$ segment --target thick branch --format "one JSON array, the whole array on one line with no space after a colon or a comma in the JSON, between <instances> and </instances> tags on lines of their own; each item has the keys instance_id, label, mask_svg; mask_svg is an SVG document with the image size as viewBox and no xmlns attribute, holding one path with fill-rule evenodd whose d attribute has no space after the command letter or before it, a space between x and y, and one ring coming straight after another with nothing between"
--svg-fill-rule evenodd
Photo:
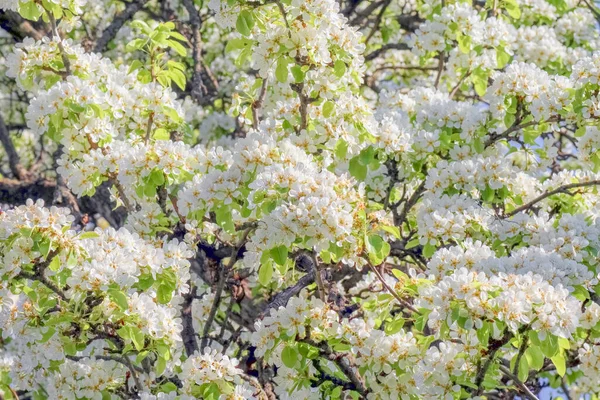
<instances>
[{"instance_id":1,"label":"thick branch","mask_svg":"<svg viewBox=\"0 0 600 400\"><path fill-rule=\"evenodd\" d=\"M97 53L103 52L108 44L116 35L123 25L134 16L134 14L142 8L149 0L134 0L128 3L124 11L115 16L110 24L102 33L100 37L96 42L93 51Z\"/></svg>"},{"instance_id":2,"label":"thick branch","mask_svg":"<svg viewBox=\"0 0 600 400\"><path fill-rule=\"evenodd\" d=\"M349 380L351 385L349 386L350 390L355 390L361 394L362 398L366 398L366 397L370 390L366 388L359 373L356 368L348 359L346 354L334 352L325 342L317 342L309 338L299 340L319 349L322 355L326 356L329 360L333 361L336 365Z\"/></svg>"},{"instance_id":3,"label":"thick branch","mask_svg":"<svg viewBox=\"0 0 600 400\"><path fill-rule=\"evenodd\" d=\"M193 0L183 0L183 4L188 12L192 31L192 53L194 64L194 68L191 85L192 84L191 96L200 104L209 104L214 97L219 86L216 79L205 64L202 54L202 48L203 44L201 34L201 30L202 22L199 13L194 4ZM210 90L204 82L203 75L205 73L211 85Z\"/></svg>"},{"instance_id":4,"label":"thick branch","mask_svg":"<svg viewBox=\"0 0 600 400\"><path fill-rule=\"evenodd\" d=\"M300 278L294 285L287 288L277 294L273 299L266 307L263 312L264 315L267 315L271 309L277 309L280 307L285 307L290 299L295 296L299 294L304 288L314 282L315 278L315 269L312 270Z\"/></svg>"},{"instance_id":5,"label":"thick branch","mask_svg":"<svg viewBox=\"0 0 600 400\"><path fill-rule=\"evenodd\" d=\"M67 300L66 296L63 291L45 276L45 271L52 261L58 254L60 250L56 249L50 251L47 255L45 259L34 264L34 269L33 273L29 273L22 270L19 276L32 280L36 280L40 282L55 293L59 298L65 301Z\"/></svg>"},{"instance_id":6,"label":"thick branch","mask_svg":"<svg viewBox=\"0 0 600 400\"><path fill-rule=\"evenodd\" d=\"M2 144L8 157L9 166L11 171L16 178L20 180L25 180L29 178L29 173L21 163L20 158L12 141L8 130L6 126L2 117L0 115L0 141Z\"/></svg>"}]
</instances>

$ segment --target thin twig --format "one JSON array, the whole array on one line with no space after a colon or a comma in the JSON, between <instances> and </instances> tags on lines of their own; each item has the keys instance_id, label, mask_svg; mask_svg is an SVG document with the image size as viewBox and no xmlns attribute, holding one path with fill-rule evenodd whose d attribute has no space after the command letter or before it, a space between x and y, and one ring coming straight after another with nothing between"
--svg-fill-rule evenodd
<instances>
[{"instance_id":1,"label":"thin twig","mask_svg":"<svg viewBox=\"0 0 600 400\"><path fill-rule=\"evenodd\" d=\"M377 268L370 263L367 264L375 274L387 291L404 307L408 309L413 312L417 313L418 311L409 303L404 300L397 294L395 290L388 285L381 273Z\"/></svg>"},{"instance_id":2,"label":"thin twig","mask_svg":"<svg viewBox=\"0 0 600 400\"><path fill-rule=\"evenodd\" d=\"M314 251L311 253L311 257L314 264L315 274L315 280L317 284L317 289L318 296L321 301L326 302L327 298L325 288L322 277L321 270L320 270L318 261L316 255Z\"/></svg>"},{"instance_id":3,"label":"thin twig","mask_svg":"<svg viewBox=\"0 0 600 400\"><path fill-rule=\"evenodd\" d=\"M222 265L218 280L213 303L203 330L203 333L201 343L201 349L204 349L208 343L210 329L215 318L221 299L224 287L232 267L233 267L238 258L239 251L246 243L248 235L253 228L249 227L243 232L242 236L230 258L227 265Z\"/></svg>"},{"instance_id":4,"label":"thin twig","mask_svg":"<svg viewBox=\"0 0 600 400\"><path fill-rule=\"evenodd\" d=\"M58 47L60 51L66 74L63 78L64 79L71 74L70 61L63 46L61 37L58 30L56 20L52 12L48 12L47 14L49 18L51 25L52 33L54 37L57 42Z\"/></svg>"},{"instance_id":5,"label":"thin twig","mask_svg":"<svg viewBox=\"0 0 600 400\"><path fill-rule=\"evenodd\" d=\"M259 111L261 108L265 99L268 85L268 78L264 78L262 84L260 93L258 99L252 103L252 115L253 119L252 124L254 130L258 130L259 117Z\"/></svg>"},{"instance_id":6,"label":"thin twig","mask_svg":"<svg viewBox=\"0 0 600 400\"><path fill-rule=\"evenodd\" d=\"M460 79L455 86L454 86L449 95L449 98L452 99L459 89L462 84L469 75L470 77L471 71L467 71Z\"/></svg>"},{"instance_id":7,"label":"thin twig","mask_svg":"<svg viewBox=\"0 0 600 400\"><path fill-rule=\"evenodd\" d=\"M561 193L565 193L569 189L591 186L600 185L600 180L591 180L593 181L582 182L569 184L561 186L553 190L546 192L527 203L517 208L506 214L506 217L510 217L515 215L532 207L532 206L550 196Z\"/></svg>"},{"instance_id":8,"label":"thin twig","mask_svg":"<svg viewBox=\"0 0 600 400\"><path fill-rule=\"evenodd\" d=\"M435 89L438 89L441 78L442 72L443 74L445 59L445 54L444 52L440 52L439 57L438 70L434 84Z\"/></svg>"},{"instance_id":9,"label":"thin twig","mask_svg":"<svg viewBox=\"0 0 600 400\"><path fill-rule=\"evenodd\" d=\"M502 373L511 380L512 380L514 384L518 387L524 396L530 400L539 400L539 398L533 393L531 391L522 381L520 381L518 377L511 373L507 367L503 365L498 365Z\"/></svg>"}]
</instances>

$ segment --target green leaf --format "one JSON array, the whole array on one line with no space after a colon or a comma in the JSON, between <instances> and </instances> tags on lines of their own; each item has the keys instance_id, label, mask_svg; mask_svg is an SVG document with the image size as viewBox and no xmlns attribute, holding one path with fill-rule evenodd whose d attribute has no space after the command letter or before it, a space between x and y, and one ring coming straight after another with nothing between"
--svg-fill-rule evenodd
<instances>
[{"instance_id":1,"label":"green leaf","mask_svg":"<svg viewBox=\"0 0 600 400\"><path fill-rule=\"evenodd\" d=\"M152 29L150 27L145 21L141 20L135 20L130 23L130 26L133 28L140 29L144 34L149 35L152 33Z\"/></svg>"},{"instance_id":2,"label":"green leaf","mask_svg":"<svg viewBox=\"0 0 600 400\"><path fill-rule=\"evenodd\" d=\"M332 114L335 107L334 103L333 102L328 100L329 101L324 102L322 109L323 116L326 118L329 118Z\"/></svg>"},{"instance_id":3,"label":"green leaf","mask_svg":"<svg viewBox=\"0 0 600 400\"><path fill-rule=\"evenodd\" d=\"M156 352L160 357L166 359L164 360L169 360L171 356L169 346L164 344L158 344L156 350Z\"/></svg>"},{"instance_id":4,"label":"green leaf","mask_svg":"<svg viewBox=\"0 0 600 400\"><path fill-rule=\"evenodd\" d=\"M216 221L219 225L223 227L226 231L231 233L235 232L235 226L232 219L231 210L229 207L220 207L215 210Z\"/></svg>"},{"instance_id":5,"label":"green leaf","mask_svg":"<svg viewBox=\"0 0 600 400\"><path fill-rule=\"evenodd\" d=\"M283 57L280 57L277 62L275 73L277 80L281 83L286 83L288 79L288 62L287 58Z\"/></svg>"},{"instance_id":6,"label":"green leaf","mask_svg":"<svg viewBox=\"0 0 600 400\"><path fill-rule=\"evenodd\" d=\"M99 234L93 231L87 231L80 234L79 234L78 238L81 239L99 238Z\"/></svg>"},{"instance_id":7,"label":"green leaf","mask_svg":"<svg viewBox=\"0 0 600 400\"><path fill-rule=\"evenodd\" d=\"M155 130L152 136L155 140L170 140L170 136L166 129L162 128L159 128Z\"/></svg>"},{"instance_id":8,"label":"green leaf","mask_svg":"<svg viewBox=\"0 0 600 400\"><path fill-rule=\"evenodd\" d=\"M180 62L172 60L168 60L167 63L167 64L170 70L175 69L182 71L185 71L186 68L184 64Z\"/></svg>"},{"instance_id":9,"label":"green leaf","mask_svg":"<svg viewBox=\"0 0 600 400\"><path fill-rule=\"evenodd\" d=\"M484 96L487 90L488 85L488 81L489 73L478 67L472 71L471 77L476 93L480 96Z\"/></svg>"},{"instance_id":10,"label":"green leaf","mask_svg":"<svg viewBox=\"0 0 600 400\"><path fill-rule=\"evenodd\" d=\"M181 123L183 119L182 118L174 108L168 106L164 106L163 105L162 110L167 117L174 123Z\"/></svg>"},{"instance_id":11,"label":"green leaf","mask_svg":"<svg viewBox=\"0 0 600 400\"><path fill-rule=\"evenodd\" d=\"M556 370L559 376L563 377L566 371L566 362L564 357L562 354L558 354L550 358L552 362L556 368Z\"/></svg>"},{"instance_id":12,"label":"green leaf","mask_svg":"<svg viewBox=\"0 0 600 400\"><path fill-rule=\"evenodd\" d=\"M419 238L415 238L407 243L405 248L407 249L407 250L415 247L419 245L420 243L420 242Z\"/></svg>"},{"instance_id":13,"label":"green leaf","mask_svg":"<svg viewBox=\"0 0 600 400\"><path fill-rule=\"evenodd\" d=\"M73 356L75 356L77 352L77 347L75 342L74 341L70 341L68 342L63 344L63 348L66 355Z\"/></svg>"},{"instance_id":14,"label":"green leaf","mask_svg":"<svg viewBox=\"0 0 600 400\"><path fill-rule=\"evenodd\" d=\"M53 337L56 332L56 329L52 327L50 327L43 335L40 341L36 342L39 344L45 343L52 337Z\"/></svg>"},{"instance_id":15,"label":"green leaf","mask_svg":"<svg viewBox=\"0 0 600 400\"><path fill-rule=\"evenodd\" d=\"M561 349L569 350L571 347L570 343L568 339L562 337L558 337L557 340L558 344Z\"/></svg>"},{"instance_id":16,"label":"green leaf","mask_svg":"<svg viewBox=\"0 0 600 400\"><path fill-rule=\"evenodd\" d=\"M522 356L519 361L518 372L518 376L521 381L527 381L527 379L529 372L529 365L527 357L523 356Z\"/></svg>"},{"instance_id":17,"label":"green leaf","mask_svg":"<svg viewBox=\"0 0 600 400\"><path fill-rule=\"evenodd\" d=\"M556 354L557 354L560 348L558 342L557 337L553 335L547 335L545 339L544 340L540 342L540 347L543 353L546 357L551 358Z\"/></svg>"},{"instance_id":18,"label":"green leaf","mask_svg":"<svg viewBox=\"0 0 600 400\"><path fill-rule=\"evenodd\" d=\"M111 300L117 304L121 309L122 310L127 310L128 308L128 304L127 297L122 291L115 289L108 289L108 294Z\"/></svg>"},{"instance_id":19,"label":"green leaf","mask_svg":"<svg viewBox=\"0 0 600 400\"><path fill-rule=\"evenodd\" d=\"M144 335L142 331L136 326L130 326L130 338L135 346L136 350L141 351L144 347Z\"/></svg>"},{"instance_id":20,"label":"green leaf","mask_svg":"<svg viewBox=\"0 0 600 400\"><path fill-rule=\"evenodd\" d=\"M380 228L385 231L391 234L398 239L400 239L400 229L396 226L381 225Z\"/></svg>"},{"instance_id":21,"label":"green leaf","mask_svg":"<svg viewBox=\"0 0 600 400\"><path fill-rule=\"evenodd\" d=\"M297 65L293 65L290 69L296 83L300 83L304 81L305 77L305 74L301 67Z\"/></svg>"},{"instance_id":22,"label":"green leaf","mask_svg":"<svg viewBox=\"0 0 600 400\"><path fill-rule=\"evenodd\" d=\"M167 40L169 47L176 51L180 56L184 57L187 55L187 51L183 45L177 41L175 40Z\"/></svg>"},{"instance_id":23,"label":"green leaf","mask_svg":"<svg viewBox=\"0 0 600 400\"><path fill-rule=\"evenodd\" d=\"M187 43L188 41L186 37L179 33L175 31L171 31L170 33L170 37L178 40L182 42Z\"/></svg>"},{"instance_id":24,"label":"green leaf","mask_svg":"<svg viewBox=\"0 0 600 400\"><path fill-rule=\"evenodd\" d=\"M174 68L170 69L169 73L170 77L181 90L185 90L186 84L186 78L184 74L181 70Z\"/></svg>"},{"instance_id":25,"label":"green leaf","mask_svg":"<svg viewBox=\"0 0 600 400\"><path fill-rule=\"evenodd\" d=\"M232 51L244 49L250 42L248 39L240 38L233 38L235 39L230 39L227 43L225 50L228 53Z\"/></svg>"},{"instance_id":26,"label":"green leaf","mask_svg":"<svg viewBox=\"0 0 600 400\"><path fill-rule=\"evenodd\" d=\"M360 181L364 181L367 175L368 170L367 166L361 163L359 157L357 156L351 159L349 163L349 170L350 174L358 180Z\"/></svg>"},{"instance_id":27,"label":"green leaf","mask_svg":"<svg viewBox=\"0 0 600 400\"><path fill-rule=\"evenodd\" d=\"M534 369L539 371L543 366L545 358L542 352L539 347L535 346L530 346L526 351L525 356L528 358L529 366Z\"/></svg>"},{"instance_id":28,"label":"green leaf","mask_svg":"<svg viewBox=\"0 0 600 400\"><path fill-rule=\"evenodd\" d=\"M242 10L239 15L236 22L236 28L238 32L244 36L248 37L251 33L251 31L255 24L253 13L247 10Z\"/></svg>"},{"instance_id":29,"label":"green leaf","mask_svg":"<svg viewBox=\"0 0 600 400\"><path fill-rule=\"evenodd\" d=\"M342 61L338 59L338 60L335 61L334 66L334 74L338 77L342 77L346 72L347 68L346 64Z\"/></svg>"},{"instance_id":30,"label":"green leaf","mask_svg":"<svg viewBox=\"0 0 600 400\"><path fill-rule=\"evenodd\" d=\"M126 45L125 50L128 52L133 52L133 51L142 49L146 44L149 41L146 39L139 38L131 41Z\"/></svg>"},{"instance_id":31,"label":"green leaf","mask_svg":"<svg viewBox=\"0 0 600 400\"><path fill-rule=\"evenodd\" d=\"M138 364L139 364L148 356L149 352L147 350L139 353L138 354L136 357L135 363Z\"/></svg>"},{"instance_id":32,"label":"green leaf","mask_svg":"<svg viewBox=\"0 0 600 400\"><path fill-rule=\"evenodd\" d=\"M401 330L405 323L405 319L398 317L394 317L397 318L393 320L385 325L385 330L386 334L391 335L395 334Z\"/></svg>"},{"instance_id":33,"label":"green leaf","mask_svg":"<svg viewBox=\"0 0 600 400\"><path fill-rule=\"evenodd\" d=\"M382 263L389 254L391 249L389 243L384 240L378 235L372 235L368 236L365 244L368 255L370 262L374 265L378 265Z\"/></svg>"},{"instance_id":34,"label":"green leaf","mask_svg":"<svg viewBox=\"0 0 600 400\"><path fill-rule=\"evenodd\" d=\"M160 284L157 290L157 299L159 304L165 304L169 303L171 299L173 294L173 290L171 286L167 284Z\"/></svg>"},{"instance_id":35,"label":"green leaf","mask_svg":"<svg viewBox=\"0 0 600 400\"><path fill-rule=\"evenodd\" d=\"M500 69L504 68L510 61L511 57L511 55L506 52L504 48L505 47L498 47L496 50L497 64L497 68Z\"/></svg>"},{"instance_id":36,"label":"green leaf","mask_svg":"<svg viewBox=\"0 0 600 400\"><path fill-rule=\"evenodd\" d=\"M272 258L277 264L282 266L286 263L288 254L288 249L286 246L280 245L270 250L270 254Z\"/></svg>"},{"instance_id":37,"label":"green leaf","mask_svg":"<svg viewBox=\"0 0 600 400\"><path fill-rule=\"evenodd\" d=\"M481 198L484 202L489 203L490 203L494 200L495 192L489 185L486 185L485 189L481 192Z\"/></svg>"},{"instance_id":38,"label":"green leaf","mask_svg":"<svg viewBox=\"0 0 600 400\"><path fill-rule=\"evenodd\" d=\"M471 37L467 35L464 35L460 33L456 33L456 37L458 44L459 49L462 53L467 54L470 52L471 44Z\"/></svg>"},{"instance_id":39,"label":"green leaf","mask_svg":"<svg viewBox=\"0 0 600 400\"><path fill-rule=\"evenodd\" d=\"M479 154L481 154L484 150L485 149L483 141L479 138L475 138L472 143L473 145L474 150Z\"/></svg>"},{"instance_id":40,"label":"green leaf","mask_svg":"<svg viewBox=\"0 0 600 400\"><path fill-rule=\"evenodd\" d=\"M158 376L162 375L166 368L166 360L161 357L158 357L155 364L156 366L156 375Z\"/></svg>"},{"instance_id":41,"label":"green leaf","mask_svg":"<svg viewBox=\"0 0 600 400\"><path fill-rule=\"evenodd\" d=\"M348 149L348 143L343 139L339 139L336 143L335 150L335 156L342 160L346 158L347 153Z\"/></svg>"},{"instance_id":42,"label":"green leaf","mask_svg":"<svg viewBox=\"0 0 600 400\"><path fill-rule=\"evenodd\" d=\"M160 186L164 184L165 182L165 178L164 173L162 170L154 169L150 175L150 179L156 186Z\"/></svg>"},{"instance_id":43,"label":"green leaf","mask_svg":"<svg viewBox=\"0 0 600 400\"><path fill-rule=\"evenodd\" d=\"M518 4L515 0L506 0L504 6L507 12L512 18L516 19L520 19L521 15L521 11Z\"/></svg>"},{"instance_id":44,"label":"green leaf","mask_svg":"<svg viewBox=\"0 0 600 400\"><path fill-rule=\"evenodd\" d=\"M26 2L22 1L19 4L19 12L21 16L28 20L37 21L42 14L42 11L35 2L31 1Z\"/></svg>"},{"instance_id":45,"label":"green leaf","mask_svg":"<svg viewBox=\"0 0 600 400\"><path fill-rule=\"evenodd\" d=\"M506 127L511 127L514 123L516 119L515 115L511 113L507 113L504 118L504 123Z\"/></svg>"},{"instance_id":46,"label":"green leaf","mask_svg":"<svg viewBox=\"0 0 600 400\"><path fill-rule=\"evenodd\" d=\"M283 350L281 356L283 362L286 367L290 368L294 368L295 365L298 359L298 355L297 350L296 348L289 345L286 345Z\"/></svg>"},{"instance_id":47,"label":"green leaf","mask_svg":"<svg viewBox=\"0 0 600 400\"><path fill-rule=\"evenodd\" d=\"M268 261L262 264L259 270L258 279L259 283L264 286L268 286L271 282L271 280L273 273L273 266L272 262Z\"/></svg>"},{"instance_id":48,"label":"green leaf","mask_svg":"<svg viewBox=\"0 0 600 400\"><path fill-rule=\"evenodd\" d=\"M60 260L58 256L55 256L50 263L48 267L50 270L55 272L59 270L60 268Z\"/></svg>"},{"instance_id":49,"label":"green leaf","mask_svg":"<svg viewBox=\"0 0 600 400\"><path fill-rule=\"evenodd\" d=\"M132 73L132 72L137 70L143 67L144 65L141 60L133 60L130 65L130 67L128 71L128 74Z\"/></svg>"},{"instance_id":50,"label":"green leaf","mask_svg":"<svg viewBox=\"0 0 600 400\"><path fill-rule=\"evenodd\" d=\"M159 392L166 393L176 392L178 388L177 387L173 382L168 382L163 384L162 384L159 389Z\"/></svg>"},{"instance_id":51,"label":"green leaf","mask_svg":"<svg viewBox=\"0 0 600 400\"><path fill-rule=\"evenodd\" d=\"M423 248L423 255L425 258L429 258L434 254L436 250L436 246L432 245L429 243L427 243Z\"/></svg>"}]
</instances>

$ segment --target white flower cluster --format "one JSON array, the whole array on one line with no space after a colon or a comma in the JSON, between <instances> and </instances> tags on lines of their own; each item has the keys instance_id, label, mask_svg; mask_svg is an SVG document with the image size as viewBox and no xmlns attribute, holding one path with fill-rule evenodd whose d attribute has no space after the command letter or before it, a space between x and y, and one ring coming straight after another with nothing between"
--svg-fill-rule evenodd
<instances>
[{"instance_id":1,"label":"white flower cluster","mask_svg":"<svg viewBox=\"0 0 600 400\"><path fill-rule=\"evenodd\" d=\"M124 66L117 68L109 60L98 55L85 53L81 47L72 45L69 40L61 43L70 60L72 74L62 81L52 84L59 75L53 72L52 60L61 57L57 42L45 40L41 42L27 40L9 58L9 76L17 77L21 85L34 89L37 95L32 101L26 115L29 128L40 135L48 133L64 145L65 151L59 161L58 171L76 195L93 194L96 186L108 179L116 179L124 189L125 194L143 208L138 214L131 217L129 226L141 232L150 232L152 227L160 222L156 214L162 214L153 199L151 206L138 192L152 171L156 169L155 181L160 183L168 180L167 184L189 179L190 174L199 173L204 154L201 148L192 149L181 142L155 139L151 134L156 131L168 136L170 131L177 128L177 120L184 111L171 90L156 83L143 84ZM32 77L44 76L40 82L32 81Z\"/></svg>"},{"instance_id":2,"label":"white flower cluster","mask_svg":"<svg viewBox=\"0 0 600 400\"><path fill-rule=\"evenodd\" d=\"M527 63L532 63L541 68L548 66L552 62L556 62L567 57L567 49L560 41L556 31L552 28L547 26L522 26L517 30L515 46L514 50L517 60Z\"/></svg>"},{"instance_id":3,"label":"white flower cluster","mask_svg":"<svg viewBox=\"0 0 600 400\"><path fill-rule=\"evenodd\" d=\"M541 248L533 246L519 249L513 252L510 256L496 257L492 249L478 241L465 240L462 245L438 250L427 264L427 273L435 275L438 279L461 268L465 268L471 271L480 271L489 276L501 274L525 275L530 272L537 274L554 286L561 285L572 290L573 286L580 285L590 290L598 283L598 279L588 267L570 259L566 259L555 253L550 253Z\"/></svg>"},{"instance_id":4,"label":"white flower cluster","mask_svg":"<svg viewBox=\"0 0 600 400\"><path fill-rule=\"evenodd\" d=\"M475 200L465 195L459 195L449 196L444 194L440 197L431 195L427 195L420 204L417 216L419 239L420 243L424 245L429 244L433 245L437 244L440 239L445 242L458 239L463 239L469 235L469 227L474 227L476 231L478 227L488 228L493 216L490 211L485 209Z\"/></svg>"},{"instance_id":5,"label":"white flower cluster","mask_svg":"<svg viewBox=\"0 0 600 400\"><path fill-rule=\"evenodd\" d=\"M189 263L186 259L193 255L184 243L179 243L176 239L162 249L141 239L137 234L133 234L122 228L117 231L112 228L105 230L97 228L95 232L98 237L82 240L80 243L90 258L80 263L73 271L67 282L72 292L106 290L110 284L115 283L121 288L127 289L136 283L141 275L148 273L154 277L170 268L184 274L178 280L178 287L182 287L186 279ZM167 248L173 246L180 250L174 259L165 255Z\"/></svg>"},{"instance_id":6,"label":"white flower cluster","mask_svg":"<svg viewBox=\"0 0 600 400\"><path fill-rule=\"evenodd\" d=\"M473 373L474 362L469 358L478 356L477 347L478 341L476 335L460 334L455 342L443 342L431 347L423 353L418 348L416 339L411 332L402 331L388 335L376 327L373 321L361 319L343 319L327 305L316 299L308 301L302 296L299 298L292 298L286 306L273 311L262 321L256 323L256 332L251 335L251 342L257 346L257 354L277 365L276 391L283 399L293 395L292 388L296 386L299 380L318 378L318 370L312 367L299 374L297 370L283 365L281 359L285 341L281 342L281 338L296 337L309 339L314 343L318 340L348 343L350 349L341 355L353 360L357 369L365 368L365 385L373 391L368 395L368 399L396 399L399 393L426 398L443 398L443 394L453 394L461 388L453 382L455 378ZM328 363L326 368L334 372L338 369L334 364ZM310 392L306 398L319 398ZM309 336L306 327L311 327Z\"/></svg>"},{"instance_id":7,"label":"white flower cluster","mask_svg":"<svg viewBox=\"0 0 600 400\"><path fill-rule=\"evenodd\" d=\"M470 271L466 268L460 268L449 275L445 276L438 282L428 287L424 286L419 289L419 296L416 302L417 306L431 310L428 321L430 328L439 329L444 322L451 326L457 322L452 320L452 309L454 304L459 304L469 313L466 327L480 327L484 320L504 322L512 332L516 332L520 326L530 324L542 340L549 334L569 339L579 325L581 313L579 300L569 295L569 291L560 284L553 286L541 276L530 272L523 274L500 274L488 276L483 272Z\"/></svg>"},{"instance_id":8,"label":"white flower cluster","mask_svg":"<svg viewBox=\"0 0 600 400\"><path fill-rule=\"evenodd\" d=\"M600 393L600 386L598 378L600 377L600 343L598 343L598 339L594 339L589 343L584 343L583 346L578 349L578 359L580 363L576 369L577 371L581 372L581 374L571 389L574 392L582 396L588 395L591 393Z\"/></svg>"},{"instance_id":9,"label":"white flower cluster","mask_svg":"<svg viewBox=\"0 0 600 400\"><path fill-rule=\"evenodd\" d=\"M506 221L498 221L491 226L491 231L501 240L519 237L529 246L538 246L548 253L556 253L563 258L580 262L585 261L594 266L597 262L594 256L588 251L588 247L595 248L600 245L599 237L600 231L596 224L586 219L585 215L581 214L572 215L564 213L561 218L551 218L546 212L541 212L539 216L529 216L525 214L519 214Z\"/></svg>"},{"instance_id":10,"label":"white flower cluster","mask_svg":"<svg viewBox=\"0 0 600 400\"><path fill-rule=\"evenodd\" d=\"M190 356L181 366L182 371L181 376L185 377L182 390L185 393L191 394L195 386L201 386L207 383L214 383L220 386L225 386L229 384L235 384L234 388L230 389L231 393L221 398L231 400L256 399L253 395L253 391L247 383L241 382L240 375L244 373L237 366L238 360L229 358L229 357L207 347L202 353L198 352Z\"/></svg>"},{"instance_id":11,"label":"white flower cluster","mask_svg":"<svg viewBox=\"0 0 600 400\"><path fill-rule=\"evenodd\" d=\"M551 76L536 65L519 62L513 62L502 72L496 72L492 75L493 83L488 89L485 98L490 105L490 110L493 117L503 120L509 110L509 106L514 108L511 113L516 113L517 102L527 106L535 121L545 120L555 115L570 103L568 90L571 86L568 78L560 76ZM506 104L509 97L512 101L511 105Z\"/></svg>"},{"instance_id":12,"label":"white flower cluster","mask_svg":"<svg viewBox=\"0 0 600 400\"><path fill-rule=\"evenodd\" d=\"M478 107L466 102L461 102L450 99L449 95L431 88L417 88L405 94L399 94L385 91L380 97L381 106L377 113L378 118L381 119L387 116L403 115L398 122L399 127L405 129L410 123L408 117L414 117L413 127L415 132L411 134L418 137L423 135L422 129L433 134L438 130L444 128L455 129L460 135L460 139L469 140L476 136L476 131L486 123L487 115ZM431 151L429 146L421 146L422 151Z\"/></svg>"},{"instance_id":13,"label":"white flower cluster","mask_svg":"<svg viewBox=\"0 0 600 400\"><path fill-rule=\"evenodd\" d=\"M0 9L10 11L18 11L19 7L19 1L17 0L4 0L0 1Z\"/></svg>"},{"instance_id":14,"label":"white flower cluster","mask_svg":"<svg viewBox=\"0 0 600 400\"><path fill-rule=\"evenodd\" d=\"M47 392L48 398L59 399L72 399L83 398L96 399L105 390L121 386L125 383L126 367L114 361L82 359L76 362L67 360L59 366L56 372L45 379L43 387Z\"/></svg>"},{"instance_id":15,"label":"white flower cluster","mask_svg":"<svg viewBox=\"0 0 600 400\"><path fill-rule=\"evenodd\" d=\"M555 32L562 37L567 38L571 38L576 42L574 43L583 44L588 43L593 45L593 48L597 48L598 40L599 36L597 31L589 28L595 25L595 19L593 13L589 10L585 8L576 8L563 15L554 25Z\"/></svg>"},{"instance_id":16,"label":"white flower cluster","mask_svg":"<svg viewBox=\"0 0 600 400\"><path fill-rule=\"evenodd\" d=\"M598 150L600 150L600 129L595 126L586 126L584 135L579 139L578 145L578 149L580 153L580 160L587 162L594 162L594 160L598 160Z\"/></svg>"},{"instance_id":17,"label":"white flower cluster","mask_svg":"<svg viewBox=\"0 0 600 400\"><path fill-rule=\"evenodd\" d=\"M45 258L46 254L42 254L40 246L34 247L33 232L37 233L44 238L49 250L50 243L68 250L75 250L79 247L74 240L75 231L63 231L63 227L70 227L74 219L67 208L58 208L53 206L49 209L44 207L43 199L36 202L28 200L26 204L5 212L0 212L0 276L4 276L9 279L19 274L23 266L33 262L40 257ZM31 232L31 235L23 235L23 232Z\"/></svg>"},{"instance_id":18,"label":"white flower cluster","mask_svg":"<svg viewBox=\"0 0 600 400\"><path fill-rule=\"evenodd\" d=\"M445 51L447 45L459 39L458 35L469 37L468 51L473 50L478 46L489 47L497 47L506 44L510 49L511 39L514 35L514 28L509 24L495 17L483 19L478 11L466 3L454 3L442 8L440 14L433 15L433 19L422 23L416 31L410 36L408 43L414 53L420 56L424 56L429 53ZM469 67L475 67L481 63L481 59L490 58L495 62L495 58L488 49L484 49L482 53L478 55L475 51L468 55ZM461 50L454 48L450 53L450 57L460 57ZM495 68L494 63L483 63L488 68Z\"/></svg>"},{"instance_id":19,"label":"white flower cluster","mask_svg":"<svg viewBox=\"0 0 600 400\"><path fill-rule=\"evenodd\" d=\"M245 265L254 269L258 267L263 252L279 245L290 246L300 239L304 248L326 249L332 244L345 247L346 255L355 254L356 240L352 235L353 231L355 206L361 201L361 193L352 188L352 180L345 177L340 177L318 166L306 153L286 140L276 142L270 137L263 134L253 134L237 141L233 151L239 157L230 164L218 165L202 177L198 176L179 193L178 207L181 213L189 217L201 210L200 218L209 210L230 206L233 220L239 224L260 218L261 222L250 239L244 258ZM232 157L228 151L222 158L228 160Z\"/></svg>"},{"instance_id":20,"label":"white flower cluster","mask_svg":"<svg viewBox=\"0 0 600 400\"><path fill-rule=\"evenodd\" d=\"M510 185L513 178L518 172L516 168L512 166L509 161L498 157L486 157L479 155L462 161L447 162L445 159L437 163L436 167L431 169L428 173L426 184L426 188L433 194L437 196L441 195L444 191L450 188L462 190L468 192L474 189L484 190L486 185L493 189L501 189L502 187Z\"/></svg>"}]
</instances>

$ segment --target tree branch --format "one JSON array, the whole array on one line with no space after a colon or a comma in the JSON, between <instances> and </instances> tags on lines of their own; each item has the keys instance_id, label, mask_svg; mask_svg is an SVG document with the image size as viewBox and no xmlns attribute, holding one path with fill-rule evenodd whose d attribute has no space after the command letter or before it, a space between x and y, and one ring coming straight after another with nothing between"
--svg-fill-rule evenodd
<instances>
[{"instance_id":1,"label":"tree branch","mask_svg":"<svg viewBox=\"0 0 600 400\"><path fill-rule=\"evenodd\" d=\"M539 398L533 393L531 391L524 383L519 380L519 378L512 374L508 368L504 365L500 365L499 367L502 373L511 380L512 380L514 384L518 387L525 397L531 400L539 400Z\"/></svg>"},{"instance_id":2,"label":"tree branch","mask_svg":"<svg viewBox=\"0 0 600 400\"><path fill-rule=\"evenodd\" d=\"M320 353L325 356L331 361L333 361L346 377L349 379L351 386L348 386L349 390L353 390L359 392L365 399L370 390L371 389L366 388L359 373L356 368L348 359L346 354L334 352L325 342L317 342L309 337L300 339L299 341L306 343L320 350Z\"/></svg>"},{"instance_id":3,"label":"tree branch","mask_svg":"<svg viewBox=\"0 0 600 400\"><path fill-rule=\"evenodd\" d=\"M546 192L527 203L521 206L506 214L506 217L510 217L515 215L532 207L532 206L550 196L561 193L565 193L569 189L591 186L600 185L600 180L591 180L593 181L582 182L569 184L561 186L553 190Z\"/></svg>"},{"instance_id":4,"label":"tree branch","mask_svg":"<svg viewBox=\"0 0 600 400\"><path fill-rule=\"evenodd\" d=\"M376 50L370 53L365 56L365 62L371 61L379 56L383 53L387 52L389 50L408 50L410 49L408 45L404 43L392 43L384 45L383 46Z\"/></svg>"},{"instance_id":5,"label":"tree branch","mask_svg":"<svg viewBox=\"0 0 600 400\"><path fill-rule=\"evenodd\" d=\"M242 236L228 262L227 265L222 265L217 283L217 286L213 303L206 322L204 328L201 343L201 349L204 349L208 343L210 328L215 318L221 299L224 287L230 272L236 261L237 261L240 249L245 245L248 235L253 228L249 227L243 232Z\"/></svg>"},{"instance_id":6,"label":"tree branch","mask_svg":"<svg viewBox=\"0 0 600 400\"><path fill-rule=\"evenodd\" d=\"M11 171L16 178L20 180L26 180L30 178L30 174L21 163L20 157L17 152L15 147L10 137L10 134L7 128L1 115L0 116L0 141L2 144L8 157L9 166Z\"/></svg>"},{"instance_id":7,"label":"tree branch","mask_svg":"<svg viewBox=\"0 0 600 400\"><path fill-rule=\"evenodd\" d=\"M99 53L103 52L108 44L116 35L123 25L134 16L136 12L140 10L149 0L134 0L128 3L124 11L115 16L109 26L105 29L97 40L93 50L94 52Z\"/></svg>"}]
</instances>

